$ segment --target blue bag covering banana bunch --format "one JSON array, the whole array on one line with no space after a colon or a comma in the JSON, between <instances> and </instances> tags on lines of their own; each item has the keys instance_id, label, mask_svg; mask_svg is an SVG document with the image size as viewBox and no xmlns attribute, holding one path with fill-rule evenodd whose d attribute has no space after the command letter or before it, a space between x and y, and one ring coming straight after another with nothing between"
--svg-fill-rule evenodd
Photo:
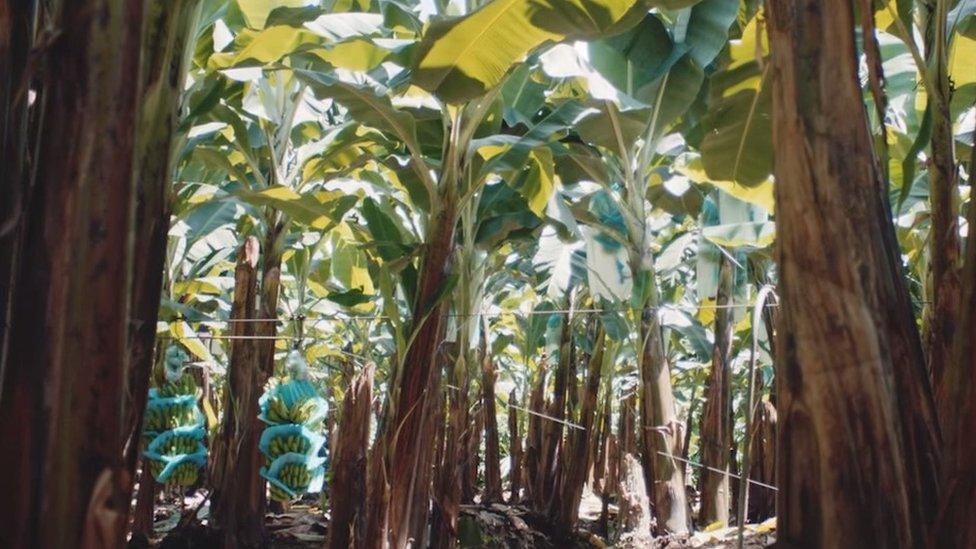
<instances>
[{"instance_id":1,"label":"blue bag covering banana bunch","mask_svg":"<svg viewBox=\"0 0 976 549\"><path fill-rule=\"evenodd\" d=\"M327 401L319 395L314 385L308 380L307 366L299 351L293 350L286 357L287 380L272 387L260 399L260 419L268 425L262 434L259 447L266 459L267 465L261 469L261 475L268 480L270 495L275 501L295 501L302 493L322 491L326 458L319 455L325 444L325 437L320 434L328 409Z\"/></svg>"},{"instance_id":2,"label":"blue bag covering banana bunch","mask_svg":"<svg viewBox=\"0 0 976 549\"><path fill-rule=\"evenodd\" d=\"M153 477L160 483L183 486L189 486L197 481L200 470L206 463L207 452L202 440L205 436L204 417L197 405L199 391L192 376L183 368L189 357L178 345L167 348L164 364L165 368L165 382L159 387L150 389L143 427L143 435L148 443L144 454Z\"/></svg>"}]
</instances>

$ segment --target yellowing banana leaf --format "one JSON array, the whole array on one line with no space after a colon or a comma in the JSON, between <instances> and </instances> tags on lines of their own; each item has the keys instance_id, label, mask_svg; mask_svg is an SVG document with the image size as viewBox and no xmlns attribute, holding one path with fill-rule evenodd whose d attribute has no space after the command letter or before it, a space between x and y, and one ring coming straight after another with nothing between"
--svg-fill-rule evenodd
<instances>
[{"instance_id":1,"label":"yellowing banana leaf","mask_svg":"<svg viewBox=\"0 0 976 549\"><path fill-rule=\"evenodd\" d=\"M413 76L413 82L451 104L460 104L477 97L500 84L511 68L528 54L544 44L574 39L591 39L616 31L622 31L639 20L646 7L631 0L493 0L467 16L433 24L425 35Z\"/></svg>"}]
</instances>

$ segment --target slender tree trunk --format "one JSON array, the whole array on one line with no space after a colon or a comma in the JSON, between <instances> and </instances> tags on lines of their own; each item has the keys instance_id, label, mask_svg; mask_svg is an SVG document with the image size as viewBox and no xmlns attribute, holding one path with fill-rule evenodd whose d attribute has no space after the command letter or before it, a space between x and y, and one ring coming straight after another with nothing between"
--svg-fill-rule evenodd
<instances>
[{"instance_id":1,"label":"slender tree trunk","mask_svg":"<svg viewBox=\"0 0 976 549\"><path fill-rule=\"evenodd\" d=\"M138 488L136 492L136 502L134 510L131 531L133 538L141 537L147 541L154 534L154 507L156 491L156 483L149 470L148 462L141 458L142 467L138 475Z\"/></svg>"},{"instance_id":2,"label":"slender tree trunk","mask_svg":"<svg viewBox=\"0 0 976 549\"><path fill-rule=\"evenodd\" d=\"M591 450L593 457L592 484L594 491L602 495L607 493L608 489L607 483L609 443L612 427L611 403L612 379L606 382L607 388L604 393L604 401L598 417L599 427L594 446Z\"/></svg>"},{"instance_id":3,"label":"slender tree trunk","mask_svg":"<svg viewBox=\"0 0 976 549\"><path fill-rule=\"evenodd\" d=\"M952 362L945 372L942 389L942 419L946 444L942 484L944 496L940 502L939 515L930 547L976 547L976 491L976 439L973 435L976 430L976 381L973 376L976 366L976 234L967 237L962 297ZM973 147L968 171L971 186L976 180L973 175L976 170L976 147ZM970 227L976 227L976 208L971 202L968 221Z\"/></svg>"},{"instance_id":4,"label":"slender tree trunk","mask_svg":"<svg viewBox=\"0 0 976 549\"><path fill-rule=\"evenodd\" d=\"M336 439L336 451L332 460L331 503L331 517L327 547L341 549L361 546L365 538L366 518L366 483L370 419L374 367L370 364L352 380L346 393Z\"/></svg>"},{"instance_id":5,"label":"slender tree trunk","mask_svg":"<svg viewBox=\"0 0 976 549\"><path fill-rule=\"evenodd\" d=\"M938 496L939 437L924 362L904 281L887 199L871 145L858 75L852 2L843 0L786 0L766 3L773 70L775 164L780 307L777 338L778 462L778 541L800 547L852 546L917 547L928 537Z\"/></svg>"},{"instance_id":6,"label":"slender tree trunk","mask_svg":"<svg viewBox=\"0 0 976 549\"><path fill-rule=\"evenodd\" d=\"M170 192L174 135L177 122L179 101L185 77L184 54L199 14L199 0L156 1L148 2L144 18L138 124L134 155L135 199L135 231L132 270L133 285L130 304L132 321L128 341L128 376L125 392L123 433L126 438L126 464L130 473L134 476L141 440L141 423L146 404L156 338L157 323L170 219Z\"/></svg>"},{"instance_id":7,"label":"slender tree trunk","mask_svg":"<svg viewBox=\"0 0 976 549\"><path fill-rule=\"evenodd\" d=\"M444 363L447 379L458 389L448 392L447 426L445 427L443 457L436 482L431 529L432 547L440 549L449 549L456 546L457 538L457 522L460 510L461 488L461 481L466 462L462 450L467 448L465 434L468 429L468 382L464 360L459 360L457 347L452 345L453 351L445 351Z\"/></svg>"},{"instance_id":8,"label":"slender tree trunk","mask_svg":"<svg viewBox=\"0 0 976 549\"><path fill-rule=\"evenodd\" d=\"M258 318L266 320L256 324L256 335L265 338L274 338L277 332L278 307L284 234L287 222L279 212L271 212L267 219L268 230L265 236L264 253L262 265L261 279L257 309ZM261 339L256 341L258 366L262 375L261 386L274 374L275 339Z\"/></svg>"},{"instance_id":9,"label":"slender tree trunk","mask_svg":"<svg viewBox=\"0 0 976 549\"><path fill-rule=\"evenodd\" d=\"M727 472L730 465L729 452L732 447L731 418L730 366L732 341L734 325L732 310L727 307L731 302L733 281L732 264L724 255L720 264L719 287L716 301L715 334L711 369L706 388L706 399L702 417L700 440L702 451L702 465ZM701 475L701 505L698 518L703 526L715 523L728 524L730 506L729 475L703 468Z\"/></svg>"},{"instance_id":10,"label":"slender tree trunk","mask_svg":"<svg viewBox=\"0 0 976 549\"><path fill-rule=\"evenodd\" d=\"M31 195L22 212L19 251L10 302L8 351L0 412L1 440L17 442L0 456L4 474L0 486L6 496L0 506L0 547L118 547L123 541L132 482L123 463L122 399L125 377L129 279L133 152L139 55L142 4L117 0L83 1L61 3L49 24L59 34L34 60L39 66L40 93L36 107L45 113L39 127ZM17 99L8 106L16 110L12 131L20 127L27 90L19 84L11 90ZM20 18L31 3L24 2L0 16ZM12 149L4 136L4 154L16 152L18 136L9 135L15 142ZM24 40L23 30L16 30L12 40Z\"/></svg>"},{"instance_id":11,"label":"slender tree trunk","mask_svg":"<svg viewBox=\"0 0 976 549\"><path fill-rule=\"evenodd\" d=\"M925 308L924 340L929 370L933 385L936 389L936 403L942 399L939 391L942 377L949 364L959 310L960 292L960 244L958 220L958 207L957 170L954 151L953 121L950 112L951 86L948 71L947 13L949 2L945 0L924 0L918 3L925 30L925 57L934 81L934 89L927 90L928 104L932 117L932 133L930 141L929 190L931 216L929 264L931 283L928 296L933 302Z\"/></svg>"},{"instance_id":12,"label":"slender tree trunk","mask_svg":"<svg viewBox=\"0 0 976 549\"><path fill-rule=\"evenodd\" d=\"M605 333L601 326L595 341L595 351L589 358L586 384L578 420L583 429L574 429L569 434L568 451L564 453L565 468L558 489L558 495L553 499L550 514L554 519L557 532L567 537L575 527L578 519L580 503L590 464L589 439L595 424L595 416L604 355Z\"/></svg>"},{"instance_id":13,"label":"slender tree trunk","mask_svg":"<svg viewBox=\"0 0 976 549\"><path fill-rule=\"evenodd\" d=\"M641 328L641 337L643 342L641 368L641 423L639 431L643 450L642 462L644 477L649 497L653 505L659 531L677 534L688 533L690 526L690 520L684 483L684 471L671 456L680 455L682 439L674 403L669 367L664 352L661 332L655 307L648 307L644 310Z\"/></svg>"},{"instance_id":14,"label":"slender tree trunk","mask_svg":"<svg viewBox=\"0 0 976 549\"><path fill-rule=\"evenodd\" d=\"M526 452L525 464L526 472L526 495L525 499L532 503L533 507L538 509L541 504L539 489L542 467L542 428L541 419L537 414L544 413L545 408L544 393L546 385L546 365L544 359L539 368L538 380L531 392L528 409L536 413L528 414L527 421Z\"/></svg>"},{"instance_id":15,"label":"slender tree trunk","mask_svg":"<svg viewBox=\"0 0 976 549\"><path fill-rule=\"evenodd\" d=\"M560 342L559 358L554 376L554 396L546 412L548 416L559 421L543 421L541 425L542 437L542 449L540 473L536 493L536 511L546 512L556 491L557 473L563 440L563 425L558 422L566 418L566 403L569 384L569 378L575 356L575 351L572 345L572 316L567 315L563 320Z\"/></svg>"},{"instance_id":16,"label":"slender tree trunk","mask_svg":"<svg viewBox=\"0 0 976 549\"><path fill-rule=\"evenodd\" d=\"M30 188L28 147L29 137L28 85L32 76L26 72L29 55L33 44L36 5L34 0L24 0L19 2L5 2L0 9L0 90L0 166L4 167L0 175L0 195L5 197L0 204L0 386L3 382L8 345L10 304L13 296L14 282L20 250L23 221Z\"/></svg>"},{"instance_id":17,"label":"slender tree trunk","mask_svg":"<svg viewBox=\"0 0 976 549\"><path fill-rule=\"evenodd\" d=\"M775 447L777 417L775 406L769 402L762 402L757 409L752 423L754 427L751 437L749 479L775 486L776 445ZM775 515L775 493L768 488L750 483L749 487L747 516L751 522L760 522Z\"/></svg>"},{"instance_id":18,"label":"slender tree trunk","mask_svg":"<svg viewBox=\"0 0 976 549\"><path fill-rule=\"evenodd\" d=\"M492 359L489 355L486 343L483 347L482 370L482 407L484 411L485 439L485 502L501 502L503 498L500 465L499 437L495 401L495 381L497 377Z\"/></svg>"},{"instance_id":19,"label":"slender tree trunk","mask_svg":"<svg viewBox=\"0 0 976 549\"><path fill-rule=\"evenodd\" d=\"M509 470L510 489L509 504L517 504L521 499L520 495L522 483L523 471L523 458L522 443L519 429L518 410L511 405L518 406L519 404L516 389L513 388L509 396L508 418L509 438L510 442L509 453L509 461L510 465Z\"/></svg>"},{"instance_id":20,"label":"slender tree trunk","mask_svg":"<svg viewBox=\"0 0 976 549\"><path fill-rule=\"evenodd\" d=\"M264 377L257 360L256 342L252 339L237 339L232 342L223 410L223 418L220 433L213 443L213 459L210 477L212 483L211 510L214 525L221 531L226 547L255 547L264 543L264 484L259 474L262 459L257 448L261 427L258 415ZM257 269L259 246L257 238L249 237L238 253L231 319L254 318L257 293ZM234 322L232 326L232 336L254 336L256 329L253 322Z\"/></svg>"},{"instance_id":21,"label":"slender tree trunk","mask_svg":"<svg viewBox=\"0 0 976 549\"><path fill-rule=\"evenodd\" d=\"M467 440L467 454L464 464L462 482L462 503L469 504L473 503L477 490L477 484L480 461L481 434L484 428L484 408L478 403L474 407L470 415L469 426L469 436Z\"/></svg>"},{"instance_id":22,"label":"slender tree trunk","mask_svg":"<svg viewBox=\"0 0 976 549\"><path fill-rule=\"evenodd\" d=\"M403 359L404 368L398 369L397 378L391 387L392 401L390 423L387 431L389 499L388 504L388 527L392 546L398 549L422 537L427 524L411 524L410 518L419 508L426 519L430 486L419 480L430 475L425 469L430 469L429 442L421 436L431 428L431 414L425 415L430 397L436 391L440 376L436 374L436 353L443 338L443 306L438 299L451 267L456 220L456 198L452 185L442 200L442 208L431 220L425 255L418 279L418 286L413 313L413 341Z\"/></svg>"}]
</instances>

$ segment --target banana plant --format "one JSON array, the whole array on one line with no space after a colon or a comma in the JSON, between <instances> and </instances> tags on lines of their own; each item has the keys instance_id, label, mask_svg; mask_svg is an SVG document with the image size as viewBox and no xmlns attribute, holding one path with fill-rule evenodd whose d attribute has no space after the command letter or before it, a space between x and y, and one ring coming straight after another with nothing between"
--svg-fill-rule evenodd
<instances>
[{"instance_id":1,"label":"banana plant","mask_svg":"<svg viewBox=\"0 0 976 549\"><path fill-rule=\"evenodd\" d=\"M721 50L737 13L735 4L705 1L679 11L648 14L632 31L582 47L559 46L542 57L543 71L564 79L562 101L573 101L580 87L590 99L575 125L581 144L562 158L576 168L577 179L592 190L571 206L577 218L592 234L586 247L592 279L602 282L594 288L595 293L626 300L634 310L630 318L641 379L641 410L643 458L649 494L655 505L659 528L674 532L687 532L691 524L685 501L683 471L671 457L681 452L681 435L673 398L670 369L666 360L658 312L659 290L654 267L654 233L667 206L662 197L697 193L687 182L675 181L669 166L682 148L680 138L671 133L698 99L707 71ZM691 209L683 214L695 214L696 201L671 201L673 205Z\"/></svg>"}]
</instances>

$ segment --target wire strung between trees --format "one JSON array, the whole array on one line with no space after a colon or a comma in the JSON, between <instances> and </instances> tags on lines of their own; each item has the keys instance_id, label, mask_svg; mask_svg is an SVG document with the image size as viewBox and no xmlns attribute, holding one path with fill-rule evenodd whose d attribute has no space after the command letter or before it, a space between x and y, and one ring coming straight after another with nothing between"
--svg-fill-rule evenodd
<instances>
[{"instance_id":1,"label":"wire strung between trees","mask_svg":"<svg viewBox=\"0 0 976 549\"><path fill-rule=\"evenodd\" d=\"M445 313L440 316L455 318L481 317L526 316L579 314L597 314L631 312L640 312L646 310L660 311L669 309L687 311L729 309L754 307L755 303L733 303L731 304L712 304L690 305L668 304L649 307L645 309L639 308L618 308L602 309L598 308L576 309L562 309L523 311L482 311L470 313ZM312 318L305 317L275 318L215 319L196 320L181 318L173 320L204 324L263 323L291 323L300 321L307 325L324 322L368 320L383 320L391 318L386 315L347 315L341 314L323 315ZM770 303L766 307L776 307L778 304Z\"/></svg>"},{"instance_id":2,"label":"wire strung between trees","mask_svg":"<svg viewBox=\"0 0 976 549\"><path fill-rule=\"evenodd\" d=\"M742 477L728 471L715 468L680 457L661 451L657 451L657 453L668 458L683 462L692 466L702 468L737 479L742 479ZM778 492L778 488L772 485L746 478L745 480L749 483Z\"/></svg>"}]
</instances>

